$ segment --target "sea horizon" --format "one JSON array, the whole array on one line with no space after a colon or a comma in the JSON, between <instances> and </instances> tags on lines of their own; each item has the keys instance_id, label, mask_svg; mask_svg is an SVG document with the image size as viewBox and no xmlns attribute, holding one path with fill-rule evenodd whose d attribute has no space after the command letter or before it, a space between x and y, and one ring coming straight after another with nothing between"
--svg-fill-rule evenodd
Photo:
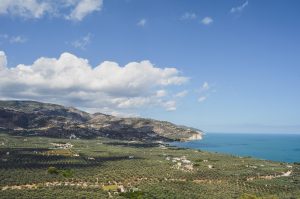
<instances>
[{"instance_id":1,"label":"sea horizon","mask_svg":"<svg viewBox=\"0 0 300 199\"><path fill-rule=\"evenodd\" d=\"M272 134L268 133L225 133L209 132L204 135L202 140L197 140L185 142L177 142L170 144L179 147L187 148L198 149L205 151L214 152L233 155L238 156L248 157L249 156L254 158L275 161L291 163L296 162L300 162L300 149L299 145L300 141L300 134L280 134L276 133Z\"/></svg>"},{"instance_id":2,"label":"sea horizon","mask_svg":"<svg viewBox=\"0 0 300 199\"><path fill-rule=\"evenodd\" d=\"M300 135L300 132L238 132L222 131L207 131L209 132L204 131L203 133L204 135L209 134L243 134L258 135L256 134L263 135Z\"/></svg>"}]
</instances>

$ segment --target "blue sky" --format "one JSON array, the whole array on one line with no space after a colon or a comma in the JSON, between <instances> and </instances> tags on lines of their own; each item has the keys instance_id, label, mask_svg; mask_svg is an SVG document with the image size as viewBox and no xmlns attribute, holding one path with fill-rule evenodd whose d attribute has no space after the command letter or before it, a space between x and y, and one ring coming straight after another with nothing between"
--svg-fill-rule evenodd
<instances>
[{"instance_id":1,"label":"blue sky","mask_svg":"<svg viewBox=\"0 0 300 199\"><path fill-rule=\"evenodd\" d=\"M78 107L91 112L99 111L119 115L139 116L165 120L199 128L209 132L300 133L300 94L299 90L300 80L300 16L299 12L300 2L296 0L283 1L235 0L222 1L216 0L102 0L22 1L13 0L0 2L0 99L28 99L53 102Z\"/></svg>"}]
</instances>

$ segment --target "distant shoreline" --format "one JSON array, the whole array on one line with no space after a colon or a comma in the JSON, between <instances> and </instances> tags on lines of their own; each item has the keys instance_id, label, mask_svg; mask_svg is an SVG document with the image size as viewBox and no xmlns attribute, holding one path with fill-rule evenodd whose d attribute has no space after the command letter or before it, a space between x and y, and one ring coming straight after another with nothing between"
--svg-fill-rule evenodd
<instances>
[{"instance_id":1,"label":"distant shoreline","mask_svg":"<svg viewBox=\"0 0 300 199\"><path fill-rule=\"evenodd\" d=\"M215 152L219 153L245 157L253 157L253 158L287 163L300 162L300 147L298 146L300 142L300 134L249 134L227 133L206 133L203 140L195 141L190 141L183 143L176 142L170 143L170 145L184 148L199 149L204 151Z\"/></svg>"},{"instance_id":2,"label":"distant shoreline","mask_svg":"<svg viewBox=\"0 0 300 199\"><path fill-rule=\"evenodd\" d=\"M300 135L300 132L294 133L290 132L286 133L280 132L269 132L271 133L265 132L262 133L258 132L207 132L204 134L232 134L247 135L258 135L256 134L263 135Z\"/></svg>"}]
</instances>

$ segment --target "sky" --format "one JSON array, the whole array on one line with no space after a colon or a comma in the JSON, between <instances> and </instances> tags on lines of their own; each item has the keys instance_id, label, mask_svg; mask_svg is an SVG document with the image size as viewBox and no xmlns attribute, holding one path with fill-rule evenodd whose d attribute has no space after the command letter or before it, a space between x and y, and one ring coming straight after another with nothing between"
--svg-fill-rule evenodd
<instances>
[{"instance_id":1,"label":"sky","mask_svg":"<svg viewBox=\"0 0 300 199\"><path fill-rule=\"evenodd\" d=\"M67 106L73 106L89 112L101 112L123 117L143 117L169 121L179 124L195 127L207 132L270 133L300 133L300 11L300 2L296 0L230 0L224 1L214 0L52 0L0 0L0 99L34 100L61 104Z\"/></svg>"}]
</instances>

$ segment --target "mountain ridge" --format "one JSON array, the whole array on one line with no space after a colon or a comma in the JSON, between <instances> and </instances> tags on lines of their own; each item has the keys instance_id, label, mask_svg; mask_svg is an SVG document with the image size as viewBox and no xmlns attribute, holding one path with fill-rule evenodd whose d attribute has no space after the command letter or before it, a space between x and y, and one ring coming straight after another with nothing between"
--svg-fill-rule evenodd
<instances>
[{"instance_id":1,"label":"mountain ridge","mask_svg":"<svg viewBox=\"0 0 300 199\"><path fill-rule=\"evenodd\" d=\"M64 138L72 137L83 138L106 137L116 139L150 141L184 141L198 139L202 139L202 131L187 127L173 124L169 122L143 118L123 118L101 113L96 113L92 114L85 112L73 107L67 107L60 105L48 103L44 103L35 101L0 101L0 129L14 135L41 136Z\"/></svg>"}]
</instances>

